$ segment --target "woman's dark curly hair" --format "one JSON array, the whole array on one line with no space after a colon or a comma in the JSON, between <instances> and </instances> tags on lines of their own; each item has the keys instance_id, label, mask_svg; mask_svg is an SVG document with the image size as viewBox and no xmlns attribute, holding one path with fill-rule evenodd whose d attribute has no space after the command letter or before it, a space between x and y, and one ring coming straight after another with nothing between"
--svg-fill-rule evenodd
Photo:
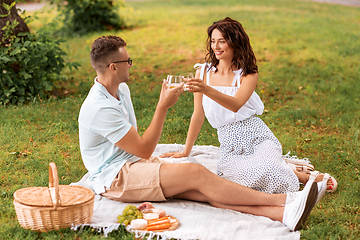
<instances>
[{"instance_id":1,"label":"woman's dark curly hair","mask_svg":"<svg viewBox=\"0 0 360 240\"><path fill-rule=\"evenodd\" d=\"M242 69L245 77L247 74L258 73L258 68L256 62L256 58L251 46L249 38L242 26L239 22L228 17L219 21L213 23L207 30L208 34L207 43L207 53L205 57L205 60L217 69L217 65L219 64L219 60L216 57L214 52L211 47L211 38L213 30L215 29L219 30L222 35L227 43L234 51L234 57L232 60L232 65L234 66L235 70Z\"/></svg>"}]
</instances>

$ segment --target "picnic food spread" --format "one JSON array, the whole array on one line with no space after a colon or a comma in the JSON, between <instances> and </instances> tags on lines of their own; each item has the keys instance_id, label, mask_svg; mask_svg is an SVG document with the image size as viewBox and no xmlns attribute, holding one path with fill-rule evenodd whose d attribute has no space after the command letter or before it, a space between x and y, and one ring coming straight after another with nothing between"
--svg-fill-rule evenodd
<instances>
[{"instance_id":1,"label":"picnic food spread","mask_svg":"<svg viewBox=\"0 0 360 240\"><path fill-rule=\"evenodd\" d=\"M145 202L138 207L131 205L127 205L124 209L121 215L118 216L118 222L126 225L130 225L132 229L136 230L151 231L155 232L158 231L169 231L177 229L179 225L179 223L177 219L171 216L167 215L163 209L157 209L149 202Z\"/></svg>"}]
</instances>

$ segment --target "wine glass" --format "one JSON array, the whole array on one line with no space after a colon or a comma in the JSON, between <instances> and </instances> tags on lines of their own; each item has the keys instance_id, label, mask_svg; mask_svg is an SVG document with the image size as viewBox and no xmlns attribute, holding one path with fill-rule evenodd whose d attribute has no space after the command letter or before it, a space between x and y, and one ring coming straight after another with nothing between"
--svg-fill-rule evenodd
<instances>
[{"instance_id":1,"label":"wine glass","mask_svg":"<svg viewBox=\"0 0 360 240\"><path fill-rule=\"evenodd\" d=\"M187 79L194 78L194 77L192 73L185 73L178 75L184 79ZM186 83L185 82L184 89L186 91L188 91L188 87Z\"/></svg>"},{"instance_id":2,"label":"wine glass","mask_svg":"<svg viewBox=\"0 0 360 240\"><path fill-rule=\"evenodd\" d=\"M167 87L170 89L174 88L179 85L183 82L183 78L181 76L175 75L168 75L167 78Z\"/></svg>"}]
</instances>

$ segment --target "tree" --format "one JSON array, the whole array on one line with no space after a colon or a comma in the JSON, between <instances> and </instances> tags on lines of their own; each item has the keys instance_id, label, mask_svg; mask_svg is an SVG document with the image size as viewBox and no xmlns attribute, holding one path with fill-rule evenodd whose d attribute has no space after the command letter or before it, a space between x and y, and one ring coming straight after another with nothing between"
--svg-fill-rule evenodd
<instances>
[{"instance_id":1,"label":"tree","mask_svg":"<svg viewBox=\"0 0 360 240\"><path fill-rule=\"evenodd\" d=\"M35 32L31 33L26 23L18 14L16 8L16 3L21 0L0 0L0 24L1 28L0 49L0 105L16 104L29 102L48 97L57 82L67 80L61 73L64 68L76 68L80 65L77 63L66 62L64 58L66 54L60 47L60 43L64 40L60 38L53 38L53 28L51 24L46 25ZM30 17L24 20L29 22Z\"/></svg>"},{"instance_id":2,"label":"tree","mask_svg":"<svg viewBox=\"0 0 360 240\"><path fill-rule=\"evenodd\" d=\"M0 36L3 37L5 32L2 27L6 26L7 22L9 21L10 23L15 21L15 19L18 23L18 24L13 30L12 36L16 36L21 32L29 32L29 28L28 27L22 18L19 16L18 11L16 8L16 1L14 0L0 0Z\"/></svg>"},{"instance_id":3,"label":"tree","mask_svg":"<svg viewBox=\"0 0 360 240\"><path fill-rule=\"evenodd\" d=\"M67 31L72 35L76 33L81 35L91 33L89 32L103 31L113 29L119 29L124 28L125 24L118 14L118 10L120 6L124 6L125 4L123 0L67 0L65 5L64 0L51 0L50 3L52 4L56 4L60 13L64 20L64 26L63 30Z\"/></svg>"}]
</instances>

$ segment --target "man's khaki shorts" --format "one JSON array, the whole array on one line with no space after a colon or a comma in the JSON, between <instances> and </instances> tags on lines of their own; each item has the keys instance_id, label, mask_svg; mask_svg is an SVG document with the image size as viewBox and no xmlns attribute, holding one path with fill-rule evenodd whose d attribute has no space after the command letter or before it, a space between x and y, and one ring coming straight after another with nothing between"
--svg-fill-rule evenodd
<instances>
[{"instance_id":1,"label":"man's khaki shorts","mask_svg":"<svg viewBox=\"0 0 360 240\"><path fill-rule=\"evenodd\" d=\"M110 188L106 188L105 193L102 193L101 195L110 199L125 202L159 201L165 201L166 199L161 188L160 183L159 172L161 164L157 157L150 157L150 159L142 159L136 162L126 162L116 177L111 184Z\"/></svg>"}]
</instances>

